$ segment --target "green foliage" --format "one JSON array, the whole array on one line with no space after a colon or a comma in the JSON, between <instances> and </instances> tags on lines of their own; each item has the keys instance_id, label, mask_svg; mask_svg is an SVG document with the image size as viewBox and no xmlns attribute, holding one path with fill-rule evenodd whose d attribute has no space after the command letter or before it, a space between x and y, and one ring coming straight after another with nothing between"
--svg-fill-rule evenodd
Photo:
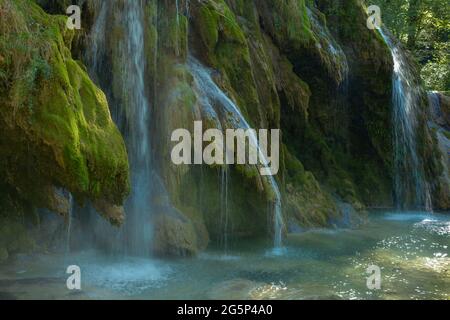
<instances>
[{"instance_id":1,"label":"green foliage","mask_svg":"<svg viewBox=\"0 0 450 320\"><path fill-rule=\"evenodd\" d=\"M450 31L450 2L446 0L399 0L395 1L385 0L366 1L367 4L377 4L382 9L382 19L384 23L396 37L402 41L405 45L413 54L422 67L422 77L428 89L433 90L446 91L450 89L450 47L449 43Z\"/></svg>"},{"instance_id":2,"label":"green foliage","mask_svg":"<svg viewBox=\"0 0 450 320\"><path fill-rule=\"evenodd\" d=\"M435 50L433 59L429 61L423 66L422 71L422 77L425 81L428 88L439 91L446 91L450 89L450 53L450 42L440 43L435 44Z\"/></svg>"}]
</instances>

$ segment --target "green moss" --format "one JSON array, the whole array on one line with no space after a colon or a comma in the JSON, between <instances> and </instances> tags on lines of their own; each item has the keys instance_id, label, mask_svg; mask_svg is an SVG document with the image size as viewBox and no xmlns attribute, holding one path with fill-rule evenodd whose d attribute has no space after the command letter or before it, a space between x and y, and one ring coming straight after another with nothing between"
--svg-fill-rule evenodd
<instances>
[{"instance_id":1,"label":"green moss","mask_svg":"<svg viewBox=\"0 0 450 320\"><path fill-rule=\"evenodd\" d=\"M312 173L305 170L301 162L292 155L288 150L286 146L283 146L283 152L285 155L286 180L286 202L285 206L286 214L291 224L306 227L328 226L331 219L339 218L341 214L330 194L321 187Z\"/></svg>"},{"instance_id":2,"label":"green moss","mask_svg":"<svg viewBox=\"0 0 450 320\"><path fill-rule=\"evenodd\" d=\"M251 122L255 121L259 116L257 109L259 103L252 66L251 56L247 39L242 27L238 24L238 19L227 4L222 0L211 0L194 6L193 10L194 24L196 31L200 36L205 50L207 61L211 66L221 72L223 81L222 86L229 95L234 98L245 116Z\"/></svg>"},{"instance_id":3,"label":"green moss","mask_svg":"<svg viewBox=\"0 0 450 320\"><path fill-rule=\"evenodd\" d=\"M36 199L42 198L39 191L45 186L52 185L66 188L80 200L88 198L93 200L103 199L120 205L129 191L128 174L128 162L124 142L110 115L105 95L91 81L80 63L73 60L67 45L72 37L65 27L65 17L47 15L33 2L22 0L15 1L1 0L0 7L2 14L0 21L1 26L9 25L0 35L0 54L6 62L4 68L8 80L0 85L3 89L0 93L3 102L0 109L2 127L7 138L0 141L0 147L3 151L3 156L14 155L16 162L7 161L7 167L2 169L14 178L9 179L9 183L23 190L22 197L35 201L37 205L47 205ZM16 161L25 161L31 157L35 158L33 170L20 172L21 164ZM21 185L28 179L26 187Z\"/></svg>"},{"instance_id":4,"label":"green moss","mask_svg":"<svg viewBox=\"0 0 450 320\"><path fill-rule=\"evenodd\" d=\"M159 38L164 40L159 43L165 53L180 58L185 58L188 53L188 21L187 17L181 14L177 14L175 7L169 6L171 7L166 8L166 12L167 16L159 22L158 30L159 34Z\"/></svg>"},{"instance_id":5,"label":"green moss","mask_svg":"<svg viewBox=\"0 0 450 320\"><path fill-rule=\"evenodd\" d=\"M202 24L202 28L200 28L201 37L205 45L211 53L214 51L215 47L219 40L219 29L218 25L220 16L216 12L212 10L207 6L202 6L199 11L199 17Z\"/></svg>"}]
</instances>

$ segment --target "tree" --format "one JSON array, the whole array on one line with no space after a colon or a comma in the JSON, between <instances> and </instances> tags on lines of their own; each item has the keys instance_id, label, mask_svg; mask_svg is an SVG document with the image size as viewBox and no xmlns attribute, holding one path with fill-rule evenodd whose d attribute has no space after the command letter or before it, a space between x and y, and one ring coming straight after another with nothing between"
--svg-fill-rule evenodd
<instances>
[{"instance_id":1,"label":"tree","mask_svg":"<svg viewBox=\"0 0 450 320\"><path fill-rule=\"evenodd\" d=\"M403 42L407 49L411 51L419 63L422 67L422 77L429 89L434 90L446 91L450 90L450 47L449 43L450 31L450 1L446 0L366 0L366 5L375 4L381 7L384 24L397 38Z\"/></svg>"}]
</instances>

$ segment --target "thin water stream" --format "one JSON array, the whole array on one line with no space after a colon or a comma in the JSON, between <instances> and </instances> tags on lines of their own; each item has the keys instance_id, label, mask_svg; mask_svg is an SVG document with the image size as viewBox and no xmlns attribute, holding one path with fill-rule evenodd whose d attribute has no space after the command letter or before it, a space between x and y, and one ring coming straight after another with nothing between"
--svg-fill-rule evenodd
<instances>
[{"instance_id":1,"label":"thin water stream","mask_svg":"<svg viewBox=\"0 0 450 320\"><path fill-rule=\"evenodd\" d=\"M207 106L210 113L213 117L218 118L217 114L226 114L228 119L235 129L243 129L247 130L251 128L237 105L216 85L211 76L212 71L205 67L197 60L190 55L188 62L189 69L194 78L197 91L203 100L203 104ZM282 235L284 223L282 213L282 209L281 194L277 182L273 176L270 175L266 177L271 188L275 195L273 207L273 217L274 243L274 248L279 250L282 246ZM259 156L263 161L266 166L268 162L264 153L261 148L255 133L251 132L250 144L257 150ZM213 105L219 105L223 110L214 110ZM277 254L277 250L273 252Z\"/></svg>"},{"instance_id":2,"label":"thin water stream","mask_svg":"<svg viewBox=\"0 0 450 320\"><path fill-rule=\"evenodd\" d=\"M378 30L391 50L394 64L394 69L392 81L393 95L392 99L393 109L392 124L393 122L394 148L394 165L393 172L394 176L396 203L398 209L410 209L412 208L432 211L431 197L428 182L426 181L423 164L418 152L417 138L418 124L418 116L420 105L420 88L415 84L415 76L411 71L405 54L401 49L384 30L380 29Z\"/></svg>"}]
</instances>

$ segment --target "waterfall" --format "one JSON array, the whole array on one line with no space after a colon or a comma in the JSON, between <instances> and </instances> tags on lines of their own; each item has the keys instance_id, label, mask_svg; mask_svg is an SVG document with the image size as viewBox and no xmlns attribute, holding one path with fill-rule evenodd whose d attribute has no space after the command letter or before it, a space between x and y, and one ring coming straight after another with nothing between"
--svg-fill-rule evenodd
<instances>
[{"instance_id":1,"label":"waterfall","mask_svg":"<svg viewBox=\"0 0 450 320\"><path fill-rule=\"evenodd\" d=\"M445 126L445 119L441 107L439 94L436 92L429 92L428 94L428 98L430 110L432 118L437 124L441 126Z\"/></svg>"},{"instance_id":2,"label":"waterfall","mask_svg":"<svg viewBox=\"0 0 450 320\"><path fill-rule=\"evenodd\" d=\"M320 41L321 42L317 44L317 48L325 53L329 58L332 62L333 70L329 70L334 76L338 75L340 85L348 80L349 70L348 60L344 51L331 34L326 25L319 21L316 13L311 10L312 9L307 8L307 14L310 21L312 30L317 36Z\"/></svg>"},{"instance_id":3,"label":"waterfall","mask_svg":"<svg viewBox=\"0 0 450 320\"><path fill-rule=\"evenodd\" d=\"M228 202L229 171L226 165L221 167L219 179L220 183L219 187L220 193L220 214L221 232L222 236L219 240L224 249L226 255L227 254L228 248L229 217ZM216 128L222 131L223 128L218 115L213 106L213 103L202 87L202 83L198 77L194 77L194 86L193 88L201 109L201 115L203 119L207 119L213 123ZM189 65L190 68L193 65Z\"/></svg>"},{"instance_id":4,"label":"waterfall","mask_svg":"<svg viewBox=\"0 0 450 320\"><path fill-rule=\"evenodd\" d=\"M143 1L133 0L121 1L116 0L112 1L102 1L99 13L93 26L90 37L93 44L87 55L88 66L94 79L99 79L110 65L100 66L100 62L106 59L105 53L109 31L108 22L113 21L123 28L124 36L119 39L115 59L119 59L114 64L120 68L114 72L113 77L119 80L121 88L110 88L119 101L114 101L115 119L124 135L129 157L131 176L131 193L125 204L127 218L124 227L121 231L120 245L123 246L122 250L129 254L140 255L149 255L152 247L151 207L152 183L150 127L150 105L147 95L147 85L145 81L145 72L146 66L143 6ZM122 11L117 16L114 12L116 5L121 7ZM111 87L110 79L103 79L105 85Z\"/></svg>"},{"instance_id":5,"label":"waterfall","mask_svg":"<svg viewBox=\"0 0 450 320\"><path fill-rule=\"evenodd\" d=\"M119 252L138 255L148 255L152 246L152 227L151 222L152 200L155 192L163 190L163 184L152 169L150 126L151 118L150 114L151 108L147 94L153 89L157 95L157 85L156 80L148 86L145 75L146 66L149 62L156 69L158 61L157 53L152 61L147 61L145 54L145 38L143 1L99 1L96 16L90 36L91 42L86 59L91 76L97 81L102 83L105 91L114 98L109 100L113 111L114 119L120 128L125 139L129 156L131 175L131 193L125 204L126 216L125 226L121 229L120 234L102 231L102 237L111 239L103 242L112 243L115 251L120 247ZM194 78L198 99L203 108L202 112L209 114L210 118L217 119L217 128L222 128L217 113L230 119L234 128L250 129L250 127L239 109L213 81L209 70L191 57L188 60L188 65ZM275 247L282 247L282 230L284 226L281 208L281 196L276 180L271 176L263 177L274 194L273 213L273 223ZM231 222L229 218L229 171L223 167L220 180L221 214L224 247L228 245ZM189 1L182 2L176 1L177 39L182 15L189 17ZM123 34L113 48L108 48L109 31L111 22L122 29ZM257 146L261 159L268 163L259 146L256 135L252 135L251 143ZM158 52L158 39L155 39L154 53ZM99 229L104 230L110 229L100 224ZM114 79L114 87L112 84L108 74ZM117 13L118 6L122 10ZM222 110L215 110L218 106Z\"/></svg>"},{"instance_id":6,"label":"waterfall","mask_svg":"<svg viewBox=\"0 0 450 320\"><path fill-rule=\"evenodd\" d=\"M66 245L66 254L70 253L70 245L72 228L73 210L74 203L72 194L70 192L68 195L68 200L69 206L67 216L67 226Z\"/></svg>"},{"instance_id":7,"label":"waterfall","mask_svg":"<svg viewBox=\"0 0 450 320\"><path fill-rule=\"evenodd\" d=\"M228 199L228 185L229 175L227 167L223 166L221 170L221 208L221 221L223 238L222 240L224 249L226 255L228 252L228 244L229 222Z\"/></svg>"},{"instance_id":8,"label":"waterfall","mask_svg":"<svg viewBox=\"0 0 450 320\"><path fill-rule=\"evenodd\" d=\"M108 6L103 0L99 3L95 2L100 6L98 15L93 25L92 30L90 36L90 42L89 51L86 58L89 63L91 70L97 71L101 69L100 63L101 63L104 47L105 49L105 34ZM98 82L97 72L93 72L94 79Z\"/></svg>"},{"instance_id":9,"label":"waterfall","mask_svg":"<svg viewBox=\"0 0 450 320\"><path fill-rule=\"evenodd\" d=\"M129 99L126 103L129 109L127 122L130 130L126 136L130 161L132 185L130 198L128 199L127 208L128 218L126 224L127 236L132 254L148 254L152 239L149 213L151 209L150 197L151 179L151 153L149 133L149 112L150 106L146 95L145 78L144 74L146 62L144 47L143 12L141 1L126 1L125 10L125 21L127 34L122 45L124 50L123 55L124 60L122 73L125 80L124 84L125 96Z\"/></svg>"},{"instance_id":10,"label":"waterfall","mask_svg":"<svg viewBox=\"0 0 450 320\"><path fill-rule=\"evenodd\" d=\"M411 71L407 63L406 57L401 48L393 42L389 36L381 29L378 29L391 51L394 63L394 69L392 81L393 97L392 95L393 111L392 120L393 124L394 170L394 186L396 205L398 209L406 209L410 208L432 210L430 193L428 184L425 178L423 164L418 154L417 139L416 133L418 129L417 118L418 109L420 105L420 88L414 84L415 75Z\"/></svg>"},{"instance_id":11,"label":"waterfall","mask_svg":"<svg viewBox=\"0 0 450 320\"><path fill-rule=\"evenodd\" d=\"M157 32L156 33L153 45L154 46L153 59L153 69L154 73L153 80L153 97L154 101L158 101L158 79L157 75L158 73L158 64L159 42L159 36ZM155 25L156 29L157 29L159 21L159 7L157 1L155 4L156 8L155 21Z\"/></svg>"},{"instance_id":12,"label":"waterfall","mask_svg":"<svg viewBox=\"0 0 450 320\"><path fill-rule=\"evenodd\" d=\"M203 66L201 63L191 56L188 56L188 66L194 79L195 85L201 100L200 102L203 106L212 116L217 118L217 113L225 114L229 119L234 128L238 128L246 130L251 128L234 102L216 85L211 76L212 71ZM282 247L282 232L284 224L282 215L281 196L277 183L273 176L265 176L275 195L275 199L273 207L273 215L274 245L276 249ZM260 148L256 135L252 131L250 142L257 148L260 157L263 161L266 165L268 162ZM223 110L214 110L213 105L219 105Z\"/></svg>"},{"instance_id":13,"label":"waterfall","mask_svg":"<svg viewBox=\"0 0 450 320\"><path fill-rule=\"evenodd\" d=\"M190 16L190 3L189 1L191 0L185 0L185 6L186 16L189 20Z\"/></svg>"}]
</instances>

